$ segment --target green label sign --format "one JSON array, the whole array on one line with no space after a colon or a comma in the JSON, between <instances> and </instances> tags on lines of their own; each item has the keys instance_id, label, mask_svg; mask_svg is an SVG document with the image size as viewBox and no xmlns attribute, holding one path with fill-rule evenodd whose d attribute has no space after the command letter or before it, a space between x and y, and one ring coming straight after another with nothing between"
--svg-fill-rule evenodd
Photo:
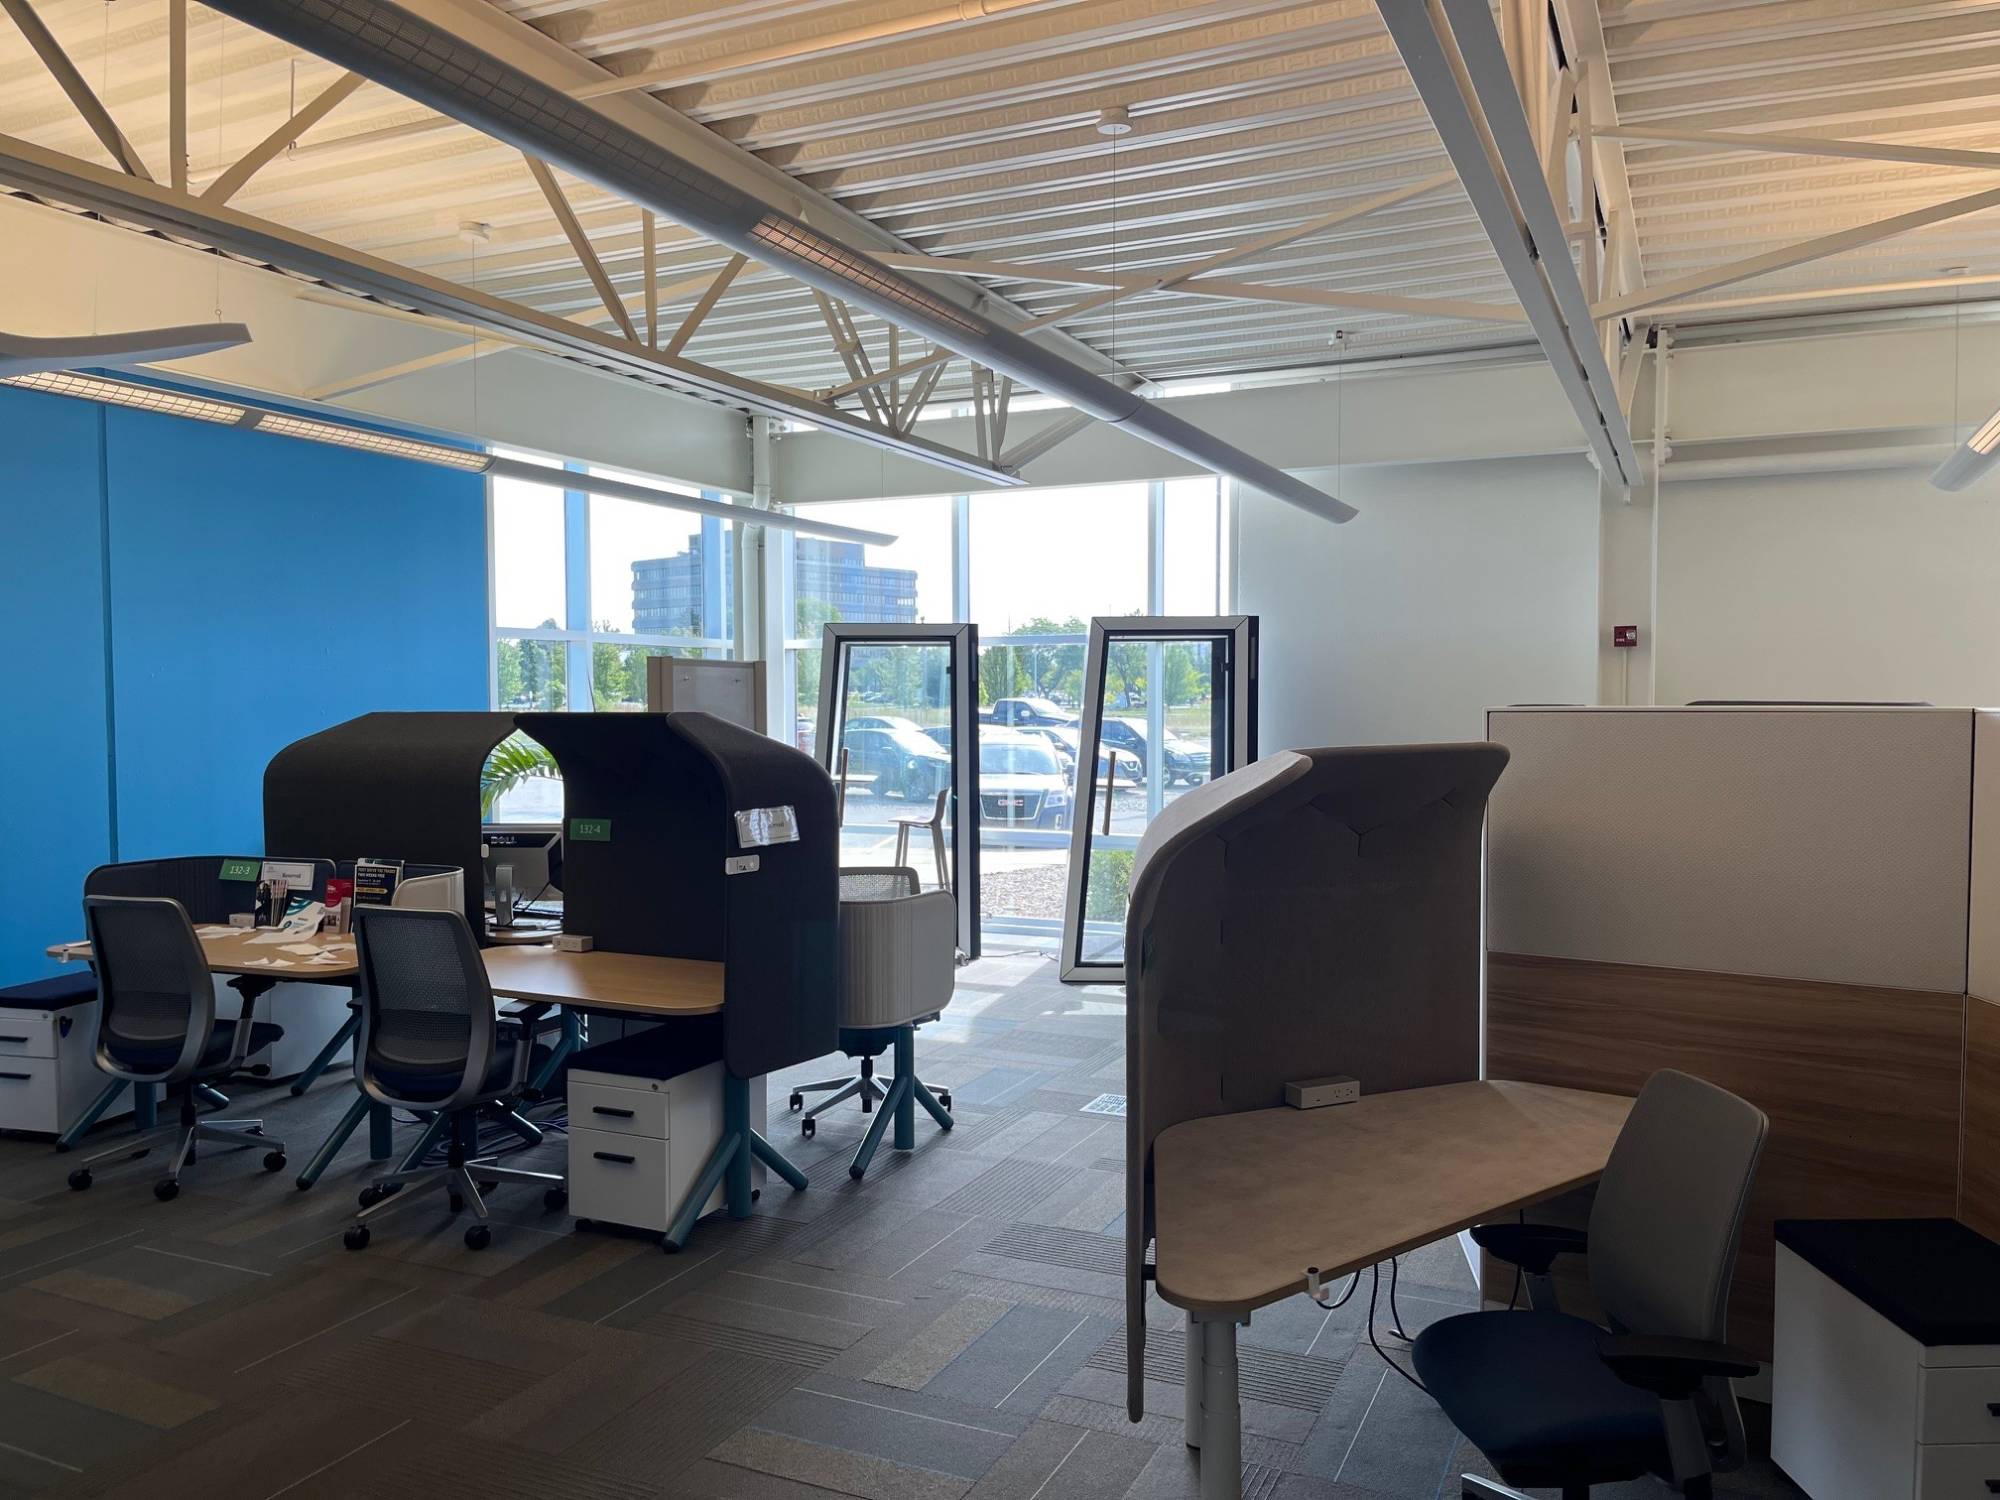
<instances>
[{"instance_id":1,"label":"green label sign","mask_svg":"<svg viewBox=\"0 0 2000 1500\"><path fill-rule=\"evenodd\" d=\"M253 858L226 858L222 860L219 878L223 881L240 882L254 882L260 879L262 860Z\"/></svg>"},{"instance_id":2,"label":"green label sign","mask_svg":"<svg viewBox=\"0 0 2000 1500\"><path fill-rule=\"evenodd\" d=\"M569 837L575 841L609 842L611 838L611 821L606 819L572 818L569 825Z\"/></svg>"}]
</instances>

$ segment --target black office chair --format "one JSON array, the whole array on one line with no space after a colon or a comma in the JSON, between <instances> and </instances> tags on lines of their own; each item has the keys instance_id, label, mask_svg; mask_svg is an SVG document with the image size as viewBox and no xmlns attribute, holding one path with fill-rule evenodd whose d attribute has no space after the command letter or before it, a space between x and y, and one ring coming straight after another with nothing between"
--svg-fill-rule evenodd
<instances>
[{"instance_id":1,"label":"black office chair","mask_svg":"<svg viewBox=\"0 0 2000 1500\"><path fill-rule=\"evenodd\" d=\"M404 1188L446 1188L454 1214L470 1204L478 1221L464 1233L468 1248L482 1249L491 1241L480 1183L510 1182L545 1186L545 1205L554 1210L566 1201L563 1176L502 1166L477 1152L479 1117L484 1106L518 1101L526 1090L533 1053L531 1033L502 1038L484 965L466 917L457 910L363 908L355 914L362 1020L356 1051L356 1075L362 1090L379 1103L408 1110L440 1113L447 1118L447 1160L442 1166L416 1166L380 1177L362 1194L362 1208L343 1240L348 1249L360 1250L370 1241L367 1220L406 1196Z\"/></svg>"},{"instance_id":2,"label":"black office chair","mask_svg":"<svg viewBox=\"0 0 2000 1500\"><path fill-rule=\"evenodd\" d=\"M198 1141L265 1148L264 1167L269 1171L281 1170L286 1160L282 1143L263 1136L262 1120L202 1120L197 1115L196 1095L203 1082L240 1068L247 1056L282 1038L281 1027L254 1021L254 996L244 998L242 1020L217 1020L212 974L184 907L172 898L92 895L84 901L87 934L92 947L100 1005L95 1060L101 1070L123 1081L164 1085L179 1093L178 1144L165 1177L155 1184L154 1193L162 1202L177 1196L181 1169L195 1159ZM91 1157L68 1175L70 1188L81 1191L92 1185L91 1167L110 1158L137 1159L151 1153L144 1143L117 1147Z\"/></svg>"},{"instance_id":3,"label":"black office chair","mask_svg":"<svg viewBox=\"0 0 2000 1500\"><path fill-rule=\"evenodd\" d=\"M1531 1310L1483 1312L1450 1317L1423 1330L1412 1351L1417 1372L1444 1411L1511 1486L1559 1489L1564 1500L1587 1500L1591 1487L1655 1474L1693 1500L1710 1500L1713 1471L1740 1466L1746 1445L1731 1380L1755 1374L1759 1361L1725 1344L1728 1295L1743 1215L1768 1129L1768 1117L1738 1097L1683 1073L1662 1070L1648 1080L1616 1142L1597 1189L1587 1233L1570 1228L1521 1224L1481 1225L1472 1235L1490 1253L1521 1268L1531 1293ZM1556 1255L1586 1253L1591 1288L1609 1323L1608 1329L1554 1309L1549 1271ZM1515 1490L1469 1474L1461 1480L1464 1500L1526 1500Z\"/></svg>"}]
</instances>

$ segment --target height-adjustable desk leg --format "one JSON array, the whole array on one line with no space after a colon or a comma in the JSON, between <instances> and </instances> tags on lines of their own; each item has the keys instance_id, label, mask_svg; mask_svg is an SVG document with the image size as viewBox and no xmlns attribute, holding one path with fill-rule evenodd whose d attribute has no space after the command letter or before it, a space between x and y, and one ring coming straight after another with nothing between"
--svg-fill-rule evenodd
<instances>
[{"instance_id":1,"label":"height-adjustable desk leg","mask_svg":"<svg viewBox=\"0 0 2000 1500\"><path fill-rule=\"evenodd\" d=\"M1224 1318L1199 1322L1201 1350L1201 1421L1200 1500L1241 1500L1241 1439L1235 1318Z\"/></svg>"},{"instance_id":2,"label":"height-adjustable desk leg","mask_svg":"<svg viewBox=\"0 0 2000 1500\"><path fill-rule=\"evenodd\" d=\"M1197 1321L1191 1313L1186 1316L1186 1354L1184 1380L1184 1442L1190 1448L1199 1450L1202 1444L1204 1415L1203 1398L1203 1355L1206 1325Z\"/></svg>"}]
</instances>

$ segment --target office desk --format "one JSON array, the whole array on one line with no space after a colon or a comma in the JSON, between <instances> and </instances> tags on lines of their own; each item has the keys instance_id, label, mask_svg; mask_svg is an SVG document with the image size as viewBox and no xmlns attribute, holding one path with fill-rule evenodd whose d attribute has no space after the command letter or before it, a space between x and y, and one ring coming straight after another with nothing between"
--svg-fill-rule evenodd
<instances>
[{"instance_id":1,"label":"office desk","mask_svg":"<svg viewBox=\"0 0 2000 1500\"><path fill-rule=\"evenodd\" d=\"M598 951L571 953L548 948L502 947L482 951L490 982L497 995L648 1020L688 1019L720 1014L724 1005L725 966L720 962ZM750 1120L750 1081L723 1069L724 1124L692 1188L684 1195L661 1240L669 1252L680 1249L718 1185L723 1186L730 1218L748 1218L752 1202L752 1159L759 1160L798 1191L808 1186L806 1176L767 1141Z\"/></svg>"},{"instance_id":2,"label":"office desk","mask_svg":"<svg viewBox=\"0 0 2000 1500\"><path fill-rule=\"evenodd\" d=\"M334 957L328 959L285 953L283 943L252 940L267 936L272 929L231 929L225 934L198 937L211 972L223 975L300 982L348 983L354 979L358 971L353 935L320 934L289 939L293 943L305 943ZM89 960L93 953L87 940L49 946L46 956L62 961Z\"/></svg>"},{"instance_id":3,"label":"office desk","mask_svg":"<svg viewBox=\"0 0 2000 1500\"><path fill-rule=\"evenodd\" d=\"M256 1000L280 981L351 985L359 972L352 934L293 937L290 942L308 944L333 957L325 959L282 952L286 944L250 940L268 934L272 929L233 929L204 936L200 927L196 934L211 973L228 976L242 997L246 1016ZM115 1078L57 1142L57 1150L69 1150L108 1108L126 1085ZM141 1132L154 1128L155 1092L151 1084L134 1084L135 1125ZM47 946L45 955L62 962L87 961L93 956L90 942L81 940ZM350 1031L344 1024L309 1070L313 1077ZM218 1101L223 1096L202 1085Z\"/></svg>"},{"instance_id":4,"label":"office desk","mask_svg":"<svg viewBox=\"0 0 2000 1500\"><path fill-rule=\"evenodd\" d=\"M647 1019L661 1020L720 1013L724 997L724 965L720 962L594 951L574 953L548 947L505 947L486 948L482 955L495 993L524 1000Z\"/></svg>"},{"instance_id":5,"label":"office desk","mask_svg":"<svg viewBox=\"0 0 2000 1500\"><path fill-rule=\"evenodd\" d=\"M1278 1108L1186 1121L1161 1133L1154 1144L1156 1286L1163 1300L1188 1311L1187 1437L1200 1450L1202 1500L1233 1500L1240 1495L1240 1415L1237 1398L1236 1329L1254 1310L1304 1291L1309 1265L1328 1281L1597 1179L1632 1104L1629 1098L1537 1085L1489 1080L1369 1096L1351 1104L1306 1111Z\"/></svg>"}]
</instances>

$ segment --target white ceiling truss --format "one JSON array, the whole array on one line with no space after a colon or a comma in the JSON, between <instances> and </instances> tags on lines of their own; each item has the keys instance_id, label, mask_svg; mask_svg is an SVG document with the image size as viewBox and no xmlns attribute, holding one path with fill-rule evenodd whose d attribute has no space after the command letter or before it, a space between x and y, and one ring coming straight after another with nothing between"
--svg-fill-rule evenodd
<instances>
[{"instance_id":1,"label":"white ceiling truss","mask_svg":"<svg viewBox=\"0 0 2000 1500\"><path fill-rule=\"evenodd\" d=\"M1184 381L1324 377L1331 358L1390 359L1537 341L1551 358L1606 473L1629 479L1635 353L1653 326L1944 302L2000 284L1999 0L1132 0L402 0L432 23L564 77L571 97L657 132L709 172L756 187L904 274L1128 388ZM1023 387L894 324L190 0L0 0L0 180L17 191L311 277L330 295L438 328L439 351L326 383L324 401L523 345L726 404L828 426L995 480L1085 424L1065 421L1008 446ZM927 441L918 415L940 401L974 413L967 451ZM1100 110L1129 110L1132 135L1099 136Z\"/></svg>"}]
</instances>

